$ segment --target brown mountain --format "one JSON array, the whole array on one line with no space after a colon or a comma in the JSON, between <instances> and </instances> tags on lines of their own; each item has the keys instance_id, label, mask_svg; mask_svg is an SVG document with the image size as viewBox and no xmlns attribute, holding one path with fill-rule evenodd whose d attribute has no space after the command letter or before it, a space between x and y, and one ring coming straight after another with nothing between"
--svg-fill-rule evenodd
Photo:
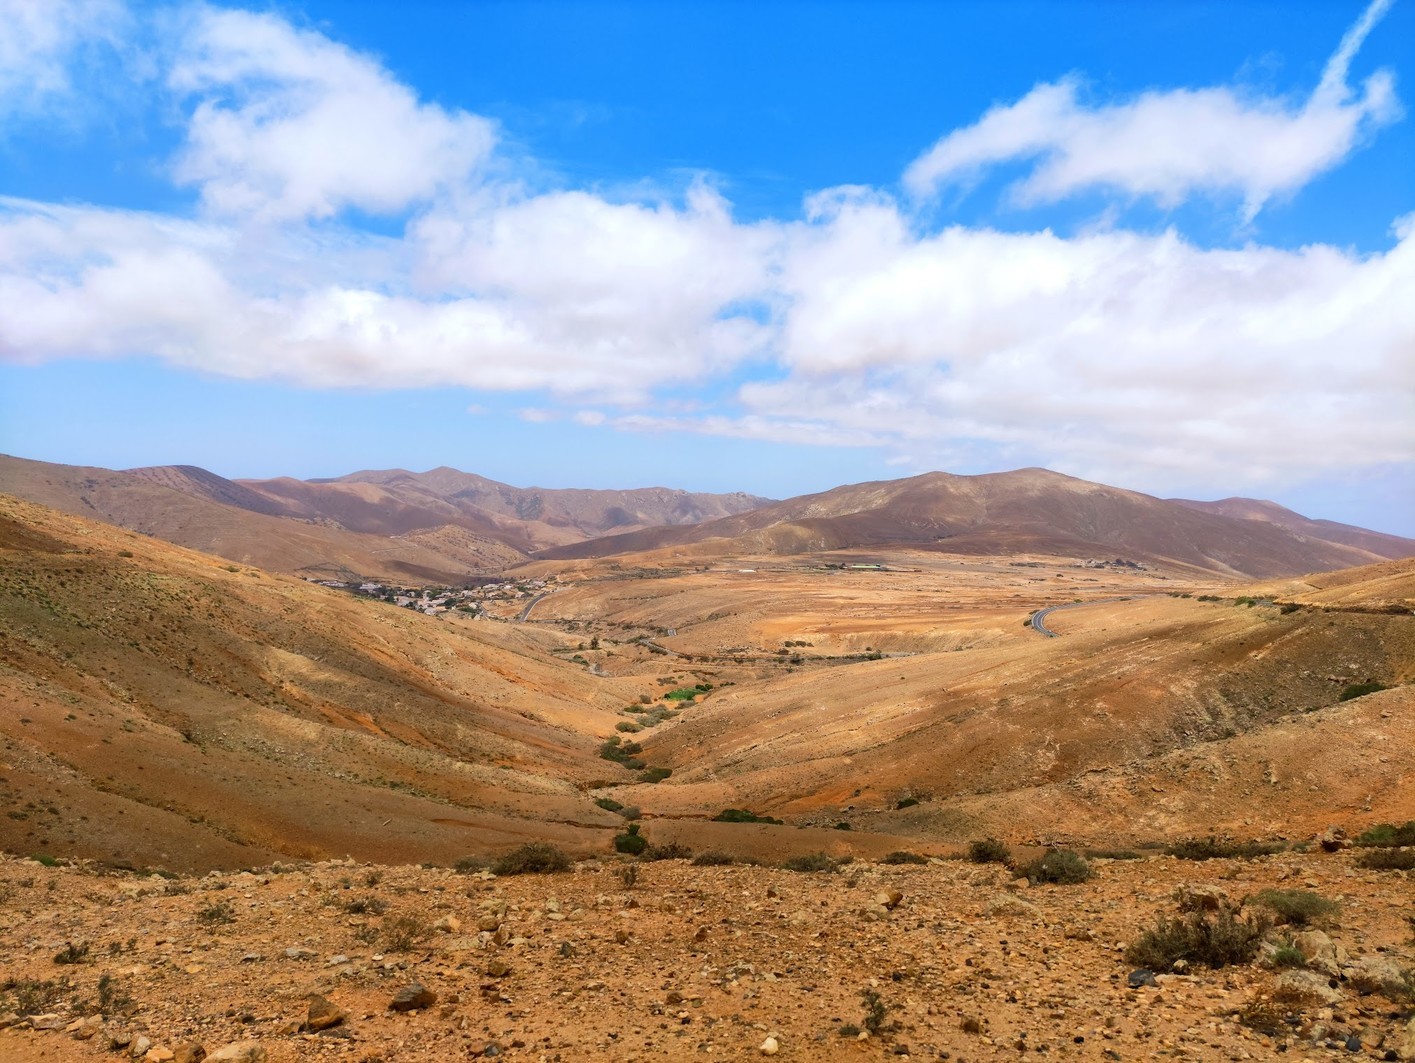
<instances>
[{"instance_id":1,"label":"brown mountain","mask_svg":"<svg viewBox=\"0 0 1415 1063\"><path fill-rule=\"evenodd\" d=\"M526 555L500 538L465 531L454 544L420 541L419 537L397 538L348 530L331 520L288 516L270 499L233 482L192 467L169 467L122 472L100 468L57 465L0 455L0 490L70 514L90 517L241 563L281 571L336 578L364 576L419 583L452 583L520 561Z\"/></svg>"},{"instance_id":2,"label":"brown mountain","mask_svg":"<svg viewBox=\"0 0 1415 1063\"><path fill-rule=\"evenodd\" d=\"M414 582L458 582L475 575L499 572L540 548L574 542L610 531L715 518L748 509L765 501L745 494L716 495L657 488L617 491L521 489L444 467L420 474L398 470L356 473L336 480L304 481L288 478L234 481L194 466L154 466L123 471L52 464L0 455L0 490L70 513L93 517L258 567L326 576L367 576Z\"/></svg>"},{"instance_id":3,"label":"brown mountain","mask_svg":"<svg viewBox=\"0 0 1415 1063\"><path fill-rule=\"evenodd\" d=\"M699 556L735 554L793 554L863 547L909 547L970 554L1038 553L1081 557L1122 557L1158 564L1175 564L1218 574L1264 577L1345 567L1415 554L1415 541L1371 533L1360 539L1344 531L1335 539L1314 534L1325 522L1306 521L1303 534L1272 521L1231 516L1038 469L1025 469L970 477L935 472L905 479L852 485L767 505L746 513L693 526L646 530L543 551L541 559L569 559L671 548Z\"/></svg>"},{"instance_id":4,"label":"brown mountain","mask_svg":"<svg viewBox=\"0 0 1415 1063\"><path fill-rule=\"evenodd\" d=\"M335 479L303 481L284 479L266 481L244 480L242 485L298 508L302 514L332 516L348 529L394 534L470 519L477 522L489 522L509 535L519 528L530 549L578 541L617 532L701 522L750 510L771 501L744 493L718 494L696 493L659 487L625 490L519 488L451 468L440 467L421 474L404 470L362 471Z\"/></svg>"},{"instance_id":5,"label":"brown mountain","mask_svg":"<svg viewBox=\"0 0 1415 1063\"><path fill-rule=\"evenodd\" d=\"M1307 518L1272 501L1232 497L1210 502L1181 499L1171 499L1176 503L1200 511L1235 518L1268 523L1304 538L1352 546L1376 556L1394 559L1411 554L1411 540L1332 521Z\"/></svg>"}]
</instances>

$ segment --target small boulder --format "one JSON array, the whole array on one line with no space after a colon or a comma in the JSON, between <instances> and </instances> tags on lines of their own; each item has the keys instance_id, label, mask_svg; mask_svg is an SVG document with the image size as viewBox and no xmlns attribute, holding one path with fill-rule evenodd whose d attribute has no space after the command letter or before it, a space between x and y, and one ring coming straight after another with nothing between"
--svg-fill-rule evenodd
<instances>
[{"instance_id":1,"label":"small boulder","mask_svg":"<svg viewBox=\"0 0 1415 1063\"><path fill-rule=\"evenodd\" d=\"M438 932L452 934L460 931L462 924L459 918L453 915L445 915L433 924L433 929Z\"/></svg>"},{"instance_id":2,"label":"small boulder","mask_svg":"<svg viewBox=\"0 0 1415 1063\"><path fill-rule=\"evenodd\" d=\"M1039 913L1035 905L1016 896L1005 894L999 894L990 900L986 905L985 912L989 917L1008 916L1035 916Z\"/></svg>"},{"instance_id":3,"label":"small boulder","mask_svg":"<svg viewBox=\"0 0 1415 1063\"><path fill-rule=\"evenodd\" d=\"M428 989L419 983L411 983L398 991L388 1006L390 1010L401 1012L408 1012L425 1009L436 1003L437 999L436 993Z\"/></svg>"},{"instance_id":4,"label":"small boulder","mask_svg":"<svg viewBox=\"0 0 1415 1063\"><path fill-rule=\"evenodd\" d=\"M1147 969L1136 969L1129 973L1127 980L1128 986L1133 989L1144 987L1151 987L1158 988L1158 983L1153 970Z\"/></svg>"},{"instance_id":5,"label":"small boulder","mask_svg":"<svg viewBox=\"0 0 1415 1063\"><path fill-rule=\"evenodd\" d=\"M513 972L510 964L503 960L497 959L492 961L487 965L486 972L487 976L496 979L500 979L508 976Z\"/></svg>"},{"instance_id":6,"label":"small boulder","mask_svg":"<svg viewBox=\"0 0 1415 1063\"><path fill-rule=\"evenodd\" d=\"M1275 990L1286 998L1324 1004L1335 1004L1343 999L1341 991L1331 987L1327 977L1312 971L1302 970L1284 971L1275 981Z\"/></svg>"},{"instance_id":7,"label":"small boulder","mask_svg":"<svg viewBox=\"0 0 1415 1063\"><path fill-rule=\"evenodd\" d=\"M257 1040L245 1040L229 1043L217 1049L205 1057L205 1063L263 1063L267 1057L267 1049Z\"/></svg>"},{"instance_id":8,"label":"small boulder","mask_svg":"<svg viewBox=\"0 0 1415 1063\"><path fill-rule=\"evenodd\" d=\"M334 1027L344 1022L347 1017L347 1013L320 994L311 994L308 1001L307 1018L303 1026L305 1030L317 1032Z\"/></svg>"},{"instance_id":9,"label":"small boulder","mask_svg":"<svg viewBox=\"0 0 1415 1063\"><path fill-rule=\"evenodd\" d=\"M1402 999L1409 990L1404 969L1387 955L1363 955L1343 972L1349 984L1361 994L1382 993L1394 1000Z\"/></svg>"},{"instance_id":10,"label":"small boulder","mask_svg":"<svg viewBox=\"0 0 1415 1063\"><path fill-rule=\"evenodd\" d=\"M874 896L875 903L891 911L898 907L902 903L903 897L903 893L896 889L882 890Z\"/></svg>"},{"instance_id":11,"label":"small boulder","mask_svg":"<svg viewBox=\"0 0 1415 1063\"><path fill-rule=\"evenodd\" d=\"M776 1055L780 1049L780 1045L776 1036L769 1036L760 1044L759 1049L760 1053L764 1055Z\"/></svg>"},{"instance_id":12,"label":"small boulder","mask_svg":"<svg viewBox=\"0 0 1415 1063\"><path fill-rule=\"evenodd\" d=\"M207 1058L208 1054L203 1045L198 1042L186 1042L176 1046L174 1050L173 1063L203 1063Z\"/></svg>"},{"instance_id":13,"label":"small boulder","mask_svg":"<svg viewBox=\"0 0 1415 1063\"><path fill-rule=\"evenodd\" d=\"M1330 853L1347 848L1350 844L1345 831L1337 826L1332 826L1317 837L1316 841L1323 851Z\"/></svg>"}]
</instances>

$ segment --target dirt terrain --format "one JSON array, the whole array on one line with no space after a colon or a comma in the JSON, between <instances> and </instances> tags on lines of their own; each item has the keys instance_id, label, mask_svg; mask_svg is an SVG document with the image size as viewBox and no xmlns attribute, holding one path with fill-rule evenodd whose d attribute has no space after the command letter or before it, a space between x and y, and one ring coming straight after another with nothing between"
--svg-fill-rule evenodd
<instances>
[{"instance_id":1,"label":"dirt terrain","mask_svg":"<svg viewBox=\"0 0 1415 1063\"><path fill-rule=\"evenodd\" d=\"M0 1058L15 1063L128 1058L193 1059L198 1045L217 1059L415 1061L502 1057L537 1061L779 1058L801 1060L949 1059L1240 1060L1415 1059L1415 1019L1402 977L1415 963L1413 881L1403 872L1363 870L1353 852L1315 852L1197 862L1166 857L1094 861L1094 877L1080 884L1028 886L999 865L940 859L919 867L858 861L822 874L753 866L695 867L684 861L591 860L559 874L511 876L337 862L190 878L139 877L13 860L0 863L0 1010L20 1008L1 1019ZM1273 955L1213 970L1198 964L1180 973L1138 973L1125 948L1183 905L1247 902L1245 919L1265 909L1252 898L1266 889L1297 890L1335 904L1316 932L1288 925L1268 933L1274 946L1296 939L1313 954L1306 970L1272 970ZM400 994L415 1010L392 1010Z\"/></svg>"}]
</instances>

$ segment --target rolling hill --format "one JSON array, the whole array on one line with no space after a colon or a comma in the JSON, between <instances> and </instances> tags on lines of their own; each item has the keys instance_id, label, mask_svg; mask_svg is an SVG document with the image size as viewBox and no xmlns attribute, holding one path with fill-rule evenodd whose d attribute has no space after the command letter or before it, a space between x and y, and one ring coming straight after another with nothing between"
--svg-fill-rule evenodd
<instances>
[{"instance_id":1,"label":"rolling hill","mask_svg":"<svg viewBox=\"0 0 1415 1063\"><path fill-rule=\"evenodd\" d=\"M1265 577L1346 567L1415 554L1415 541L1290 516L1299 531L1269 519L1255 520L1080 480L1042 469L972 476L932 473L905 479L852 485L763 506L748 512L691 526L645 530L544 550L536 556L549 560L603 557L636 552L669 550L696 557L773 554L785 555L859 548L922 548L961 554L1028 553L1086 558L1123 558L1227 576Z\"/></svg>"}]
</instances>

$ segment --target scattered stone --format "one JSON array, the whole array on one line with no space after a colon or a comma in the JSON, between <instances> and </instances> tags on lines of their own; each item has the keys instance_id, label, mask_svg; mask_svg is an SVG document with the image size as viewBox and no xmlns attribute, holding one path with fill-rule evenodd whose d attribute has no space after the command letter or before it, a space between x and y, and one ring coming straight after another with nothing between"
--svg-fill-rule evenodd
<instances>
[{"instance_id":1,"label":"scattered stone","mask_svg":"<svg viewBox=\"0 0 1415 1063\"><path fill-rule=\"evenodd\" d=\"M143 1058L146 1063L172 1063L175 1058L175 1052L170 1048L163 1046L155 1046L147 1052Z\"/></svg>"},{"instance_id":2,"label":"scattered stone","mask_svg":"<svg viewBox=\"0 0 1415 1063\"><path fill-rule=\"evenodd\" d=\"M315 1032L328 1029L344 1022L347 1017L347 1013L322 995L312 993L309 998L307 1016L303 1029Z\"/></svg>"},{"instance_id":3,"label":"scattered stone","mask_svg":"<svg viewBox=\"0 0 1415 1063\"><path fill-rule=\"evenodd\" d=\"M890 889L881 891L875 895L874 902L891 911L898 907L902 903L903 897L903 893L896 889Z\"/></svg>"},{"instance_id":4,"label":"scattered stone","mask_svg":"<svg viewBox=\"0 0 1415 1063\"><path fill-rule=\"evenodd\" d=\"M1338 826L1331 826L1315 839L1323 851L1330 853L1349 847L1350 843L1344 830Z\"/></svg>"},{"instance_id":5,"label":"scattered stone","mask_svg":"<svg viewBox=\"0 0 1415 1063\"><path fill-rule=\"evenodd\" d=\"M1035 905L1018 897L1005 894L999 894L990 900L986 905L985 912L989 917L1006 916L1035 916L1039 913Z\"/></svg>"},{"instance_id":6,"label":"scattered stone","mask_svg":"<svg viewBox=\"0 0 1415 1063\"><path fill-rule=\"evenodd\" d=\"M173 1063L201 1063L208 1058L207 1050L198 1042L186 1042L175 1047L173 1058Z\"/></svg>"},{"instance_id":7,"label":"scattered stone","mask_svg":"<svg viewBox=\"0 0 1415 1063\"><path fill-rule=\"evenodd\" d=\"M249 1039L224 1045L205 1057L205 1063L263 1063L267 1057L267 1050L259 1041Z\"/></svg>"},{"instance_id":8,"label":"scattered stone","mask_svg":"<svg viewBox=\"0 0 1415 1063\"><path fill-rule=\"evenodd\" d=\"M29 1024L32 1029L39 1030L56 1030L64 1028L69 1021L56 1013L47 1013L30 1017Z\"/></svg>"},{"instance_id":9,"label":"scattered stone","mask_svg":"<svg viewBox=\"0 0 1415 1063\"><path fill-rule=\"evenodd\" d=\"M780 1045L776 1036L769 1036L760 1044L759 1049L760 1053L764 1055L776 1055L780 1049Z\"/></svg>"},{"instance_id":10,"label":"scattered stone","mask_svg":"<svg viewBox=\"0 0 1415 1063\"><path fill-rule=\"evenodd\" d=\"M436 993L428 989L419 983L412 983L398 991L388 1006L390 1010L401 1012L408 1012L425 1009L436 1003L437 999Z\"/></svg>"},{"instance_id":11,"label":"scattered stone","mask_svg":"<svg viewBox=\"0 0 1415 1063\"><path fill-rule=\"evenodd\" d=\"M460 919L453 915L446 915L436 921L433 926L434 931L451 934L459 932L462 925Z\"/></svg>"},{"instance_id":12,"label":"scattered stone","mask_svg":"<svg viewBox=\"0 0 1415 1063\"><path fill-rule=\"evenodd\" d=\"M135 1059L143 1058L152 1046L151 1039L144 1035L137 1035L131 1041L129 1047L130 1056Z\"/></svg>"},{"instance_id":13,"label":"scattered stone","mask_svg":"<svg viewBox=\"0 0 1415 1063\"><path fill-rule=\"evenodd\" d=\"M289 947L284 950L284 954L286 958L299 960L316 958L317 953L311 950L301 947Z\"/></svg>"},{"instance_id":14,"label":"scattered stone","mask_svg":"<svg viewBox=\"0 0 1415 1063\"><path fill-rule=\"evenodd\" d=\"M1159 987L1153 970L1141 968L1131 971L1127 979L1128 986L1133 989L1145 987Z\"/></svg>"},{"instance_id":15,"label":"scattered stone","mask_svg":"<svg viewBox=\"0 0 1415 1063\"><path fill-rule=\"evenodd\" d=\"M512 966L503 960L497 959L492 961L487 965L486 972L488 977L499 979L509 976L512 972Z\"/></svg>"},{"instance_id":16,"label":"scattered stone","mask_svg":"<svg viewBox=\"0 0 1415 1063\"><path fill-rule=\"evenodd\" d=\"M1382 993L1393 999L1401 999L1408 990L1404 972L1400 965L1386 955L1367 955L1360 958L1343 971L1349 984L1361 994Z\"/></svg>"},{"instance_id":17,"label":"scattered stone","mask_svg":"<svg viewBox=\"0 0 1415 1063\"><path fill-rule=\"evenodd\" d=\"M1340 1002L1343 998L1341 991L1330 986L1328 978L1316 972L1304 970L1282 972L1276 980L1275 987L1278 993L1296 1000L1305 1000L1318 1003L1333 1004Z\"/></svg>"}]
</instances>

